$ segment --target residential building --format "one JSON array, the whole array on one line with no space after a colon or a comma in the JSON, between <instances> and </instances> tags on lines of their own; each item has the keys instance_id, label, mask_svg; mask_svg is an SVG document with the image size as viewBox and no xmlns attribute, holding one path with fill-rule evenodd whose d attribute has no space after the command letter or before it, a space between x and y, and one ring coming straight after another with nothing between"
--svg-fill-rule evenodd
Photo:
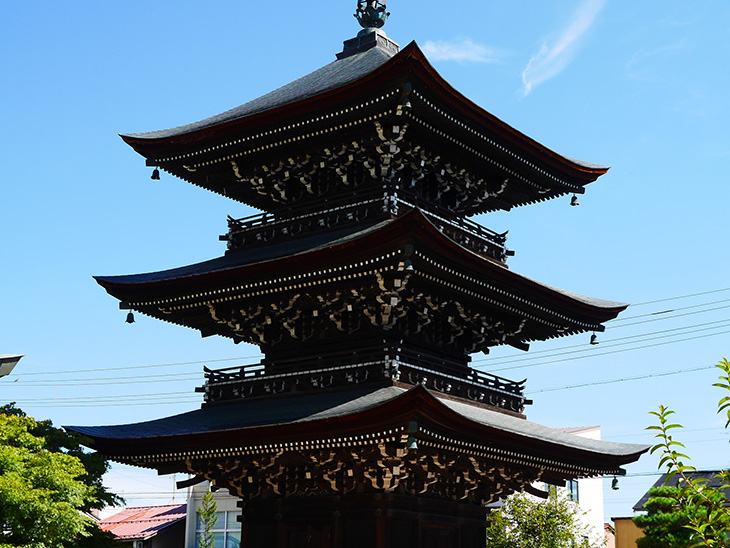
<instances>
[{"instance_id":1,"label":"residential building","mask_svg":"<svg viewBox=\"0 0 730 548\"><path fill-rule=\"evenodd\" d=\"M104 531L109 531L130 548L180 548L185 539L185 525L187 513L186 503L169 505L137 507L130 507L99 521L99 528Z\"/></svg>"}]
</instances>

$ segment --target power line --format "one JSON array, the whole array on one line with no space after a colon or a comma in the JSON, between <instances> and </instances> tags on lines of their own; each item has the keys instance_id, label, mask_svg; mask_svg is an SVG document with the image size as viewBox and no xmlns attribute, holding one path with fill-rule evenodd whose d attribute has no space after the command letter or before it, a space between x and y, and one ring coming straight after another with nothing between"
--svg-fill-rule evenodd
<instances>
[{"instance_id":1,"label":"power line","mask_svg":"<svg viewBox=\"0 0 730 548\"><path fill-rule=\"evenodd\" d=\"M722 332L713 333L680 339L645 345L628 348L623 348L605 352L598 352L590 354L552 360L550 359L534 364L528 364L506 368L496 369L491 371L499 371L511 369L518 369L540 365L545 365L555 363L561 363L594 357L614 354L643 349L650 348L694 340L730 333L730 331L720 331ZM666 337L658 337L650 340L654 340ZM551 358L555 356L549 356L546 358ZM617 346L625 346L623 345L614 345Z\"/></svg>"},{"instance_id":2,"label":"power line","mask_svg":"<svg viewBox=\"0 0 730 548\"><path fill-rule=\"evenodd\" d=\"M704 428L688 429L682 428L679 432L685 433L690 432L713 431L721 431L726 432L725 428L718 426L719 427ZM601 439L608 440L622 438L631 437L635 437L644 436L648 433L644 432L642 433L626 434L610 436L607 436Z\"/></svg>"},{"instance_id":3,"label":"power line","mask_svg":"<svg viewBox=\"0 0 730 548\"><path fill-rule=\"evenodd\" d=\"M649 374L640 376L592 382L588 383L530 391L530 394L570 389L591 386L638 380L654 377L660 377L689 372L712 369L714 365L691 369L677 370L660 373ZM52 400L42 400L38 403L30 404L36 407L91 407L95 406L104 407L128 405L125 403L101 403L103 401L107 401L115 396L100 396L100 402L94 403L76 398L69 398L75 401L67 405L60 403L48 403ZM543 364L576 360L594 356L620 353L629 351L698 339L728 333L730 330L706 335L631 348L622 349L601 353L543 362ZM155 399L152 401L138 400L137 405L157 405L175 403L183 403L195 400L189 399L164 401L160 400L160 396L165 396L175 393L144 395Z\"/></svg>"},{"instance_id":4,"label":"power line","mask_svg":"<svg viewBox=\"0 0 730 548\"><path fill-rule=\"evenodd\" d=\"M490 371L499 371L511 368L506 368L492 369L491 366L537 360L580 352L590 352L598 350L595 346L591 346L585 343L580 344L561 347L552 349L540 350L525 355L513 354L491 361L487 358L472 361L474 363L489 362L484 365L490 367ZM715 325L714 330L725 326L718 326L718 324L730 322L730 318L711 322L707 322L683 327L669 329L629 336L610 339L601 343L601 348L620 346L627 344L636 344L634 343L610 344L619 341L625 341L658 335L697 328L705 328L709 326ZM573 352L560 352L563 350L569 350L571 349L581 349ZM533 356L533 354L551 354L548 356ZM652 338L647 340L655 340L658 338Z\"/></svg>"},{"instance_id":5,"label":"power line","mask_svg":"<svg viewBox=\"0 0 730 548\"><path fill-rule=\"evenodd\" d=\"M581 344L547 350L534 351L528 356L515 354L502 358L496 364L530 360L542 360L536 363L501 368L496 371L536 366L625 352L704 338L730 332L724 331L657 343L607 351L595 352L596 348ZM95 398L56 398L32 400L21 400L27 405L42 407L68 407L121 406L133 402L139 405L158 405L199 401L199 396L183 392L170 392L159 394L131 396L102 396ZM28 380L20 384L6 382L5 386L19 387L26 384L38 387L139 384L139 378L151 383L193 380L199 373L170 373L172 374L119 376L105 379L93 378ZM723 324L729 320L718 320L694 325L611 339L608 343L636 339L642 340L607 345L602 343L601 349L621 347L671 337L704 332L710 329L687 330L698 328L722 329L729 326ZM19 377L46 375L61 375L110 371L121 371L211 363L248 360L261 357L259 353L251 356L182 362L91 369L22 373L12 376ZM709 367L645 375L629 378L600 381L578 385L545 389L534 392L562 390L586 386L623 382L713 368ZM715 290L638 303L632 307L728 291L730 287ZM678 314L614 327L622 327L730 308L729 305L682 314ZM702 307L726 302L730 299L727 299L626 318L631 319ZM586 354L560 359L553 358L571 354ZM666 333L675 333L667 336L650 337ZM583 349L571 352L561 352L574 348ZM549 354L545 356L533 356L538 353ZM519 360L509 359L519 356Z\"/></svg>"},{"instance_id":6,"label":"power line","mask_svg":"<svg viewBox=\"0 0 730 548\"><path fill-rule=\"evenodd\" d=\"M71 403L67 404L47 404L41 403L29 405L27 407L42 408L88 408L111 407L129 407L129 402L125 403L94 403L84 404L86 403L75 404ZM163 400L157 399L153 401L145 401L135 402L135 405L143 406L156 405L168 405L186 403L198 403L200 402L192 399L181 399L177 400Z\"/></svg>"},{"instance_id":7,"label":"power line","mask_svg":"<svg viewBox=\"0 0 730 548\"><path fill-rule=\"evenodd\" d=\"M645 306L643 305L653 304L694 297L717 293L721 292L730 291L730 287L727 288L723 288L690 294L689 294L665 298L637 303L629 305L632 307Z\"/></svg>"},{"instance_id":8,"label":"power line","mask_svg":"<svg viewBox=\"0 0 730 548\"><path fill-rule=\"evenodd\" d=\"M122 395L92 396L48 398L25 399L24 402L45 402L56 401L60 402L67 401L88 401L118 399L133 399L156 398L160 396L169 396L190 395L190 391L180 391L178 392L153 393Z\"/></svg>"},{"instance_id":9,"label":"power line","mask_svg":"<svg viewBox=\"0 0 730 548\"><path fill-rule=\"evenodd\" d=\"M669 376L678 374L708 370L716 367L713 365L689 369L666 371L666 372L647 374L638 376L607 380L584 383L559 387L555 387L531 391L528 393L532 394L556 391L593 386L619 383L645 379L650 378Z\"/></svg>"},{"instance_id":10,"label":"power line","mask_svg":"<svg viewBox=\"0 0 730 548\"><path fill-rule=\"evenodd\" d=\"M201 373L170 373L161 375L131 375L123 377L94 378L90 378L34 380L29 381L25 380L20 384L10 383L5 383L5 386L17 388L25 386L80 386L106 384L138 384L132 379L143 379L147 382L177 382L187 380L192 380L201 378Z\"/></svg>"},{"instance_id":11,"label":"power line","mask_svg":"<svg viewBox=\"0 0 730 548\"><path fill-rule=\"evenodd\" d=\"M81 373L90 373L108 371L123 371L135 369L141 369L165 367L170 367L211 363L216 363L240 360L260 359L264 356L260 353L254 355L238 357L212 359L156 364L148 364L144 365L72 370L65 370L34 372L18 373L12 376L24 377L28 376L51 375L61 375ZM671 297L638 303L629 305L635 307L681 299L717 293L721 292L730 291L730 287L719 289ZM682 310L726 302L730 302L730 299L725 299L708 303L675 309L671 311ZM655 315L659 313L652 313L613 320L614 322ZM665 318L656 318L657 321ZM707 311L718 310L712 309Z\"/></svg>"},{"instance_id":12,"label":"power line","mask_svg":"<svg viewBox=\"0 0 730 548\"><path fill-rule=\"evenodd\" d=\"M610 325L606 327L606 330L611 329L615 329L622 328L630 326L637 325L670 319L705 313L714 311L727 309L730 308L730 305L721 306L709 309L690 312L668 316L664 316L658 317L652 319L619 325Z\"/></svg>"},{"instance_id":13,"label":"power line","mask_svg":"<svg viewBox=\"0 0 730 548\"><path fill-rule=\"evenodd\" d=\"M721 300L704 303L671 309L653 312L639 315L617 318L609 321L612 325L617 322L621 322L633 319L662 315L668 313L692 309L728 302L730 302L730 298Z\"/></svg>"},{"instance_id":14,"label":"power line","mask_svg":"<svg viewBox=\"0 0 730 548\"><path fill-rule=\"evenodd\" d=\"M68 382L40 381L31 385L28 383L3 383L5 387L14 388L32 387L33 388L41 387L78 386L110 386L134 384L139 384L140 380L112 380L100 379L93 381L79 382L79 380L73 379ZM189 380L193 380L199 376L199 374L190 374L191 376L186 379L159 379L145 380L145 383L164 383L179 382Z\"/></svg>"},{"instance_id":15,"label":"power line","mask_svg":"<svg viewBox=\"0 0 730 548\"><path fill-rule=\"evenodd\" d=\"M262 353L255 355L240 357L202 360L183 362L129 366L75 370L48 371L42 372L18 373L17 376L31 376L55 374L61 375L65 374L84 373L89 373L107 371L112 371L166 367L172 367L176 366L214 363L240 360L240 361L263 357Z\"/></svg>"}]
</instances>

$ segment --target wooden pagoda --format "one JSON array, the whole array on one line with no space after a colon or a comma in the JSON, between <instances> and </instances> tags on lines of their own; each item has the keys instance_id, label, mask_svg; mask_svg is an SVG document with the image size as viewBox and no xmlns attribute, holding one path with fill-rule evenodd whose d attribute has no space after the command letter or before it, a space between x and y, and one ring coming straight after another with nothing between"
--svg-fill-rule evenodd
<instances>
[{"instance_id":1,"label":"wooden pagoda","mask_svg":"<svg viewBox=\"0 0 730 548\"><path fill-rule=\"evenodd\" d=\"M383 2L358 2L357 16L364 28L329 65L257 99L206 120L168 130L122 136L149 164L181 179L264 211L258 216L228 220L226 255L209 261L156 273L96 278L127 309L211 334L260 346L265 358L258 364L205 371L203 407L189 413L133 425L70 427L92 438L94 447L116 461L193 476L187 483L208 480L242 498L242 545L282 547L482 547L485 540L485 505L518 490L541 494L535 482L561 485L571 478L620 474L622 465L636 460L647 447L587 440L531 423L524 417L524 381L516 382L469 368L470 355L504 343L526 351L530 342L582 332L599 331L627 305L572 294L519 275L507 267L506 237L468 220L468 216L578 193L609 169L561 156L505 124L457 92L435 71L414 42L402 50L379 29L387 16Z\"/></svg>"}]
</instances>

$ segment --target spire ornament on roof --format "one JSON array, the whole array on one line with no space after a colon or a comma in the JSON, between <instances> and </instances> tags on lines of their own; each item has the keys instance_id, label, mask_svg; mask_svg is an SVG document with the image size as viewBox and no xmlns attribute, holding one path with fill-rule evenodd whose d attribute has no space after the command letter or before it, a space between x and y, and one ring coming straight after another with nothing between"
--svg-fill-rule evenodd
<instances>
[{"instance_id":1,"label":"spire ornament on roof","mask_svg":"<svg viewBox=\"0 0 730 548\"><path fill-rule=\"evenodd\" d=\"M363 28L379 28L383 27L390 13L386 11L386 0L358 0L356 11L354 15Z\"/></svg>"}]
</instances>

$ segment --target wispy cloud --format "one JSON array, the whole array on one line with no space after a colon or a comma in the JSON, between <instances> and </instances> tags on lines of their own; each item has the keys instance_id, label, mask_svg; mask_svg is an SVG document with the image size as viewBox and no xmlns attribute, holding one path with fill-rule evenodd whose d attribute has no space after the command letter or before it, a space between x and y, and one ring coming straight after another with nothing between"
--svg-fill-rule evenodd
<instances>
[{"instance_id":1,"label":"wispy cloud","mask_svg":"<svg viewBox=\"0 0 730 548\"><path fill-rule=\"evenodd\" d=\"M672 73L667 66L670 59L676 55L688 52L688 45L686 39L682 39L673 44L669 44L650 50L642 48L633 54L626 64L626 68L627 76L631 79L654 83L661 83L663 79L660 72L662 69L666 75Z\"/></svg>"},{"instance_id":2,"label":"wispy cloud","mask_svg":"<svg viewBox=\"0 0 730 548\"><path fill-rule=\"evenodd\" d=\"M607 0L584 0L575 13L571 21L552 44L545 42L539 52L530 59L522 74L524 96L528 95L535 86L557 75L570 63L577 53L581 38L591 26Z\"/></svg>"},{"instance_id":3,"label":"wispy cloud","mask_svg":"<svg viewBox=\"0 0 730 548\"><path fill-rule=\"evenodd\" d=\"M470 39L466 38L459 41L427 41L423 49L428 58L434 61L449 61L489 63L498 62L504 59L506 55L504 51L477 43Z\"/></svg>"}]
</instances>

